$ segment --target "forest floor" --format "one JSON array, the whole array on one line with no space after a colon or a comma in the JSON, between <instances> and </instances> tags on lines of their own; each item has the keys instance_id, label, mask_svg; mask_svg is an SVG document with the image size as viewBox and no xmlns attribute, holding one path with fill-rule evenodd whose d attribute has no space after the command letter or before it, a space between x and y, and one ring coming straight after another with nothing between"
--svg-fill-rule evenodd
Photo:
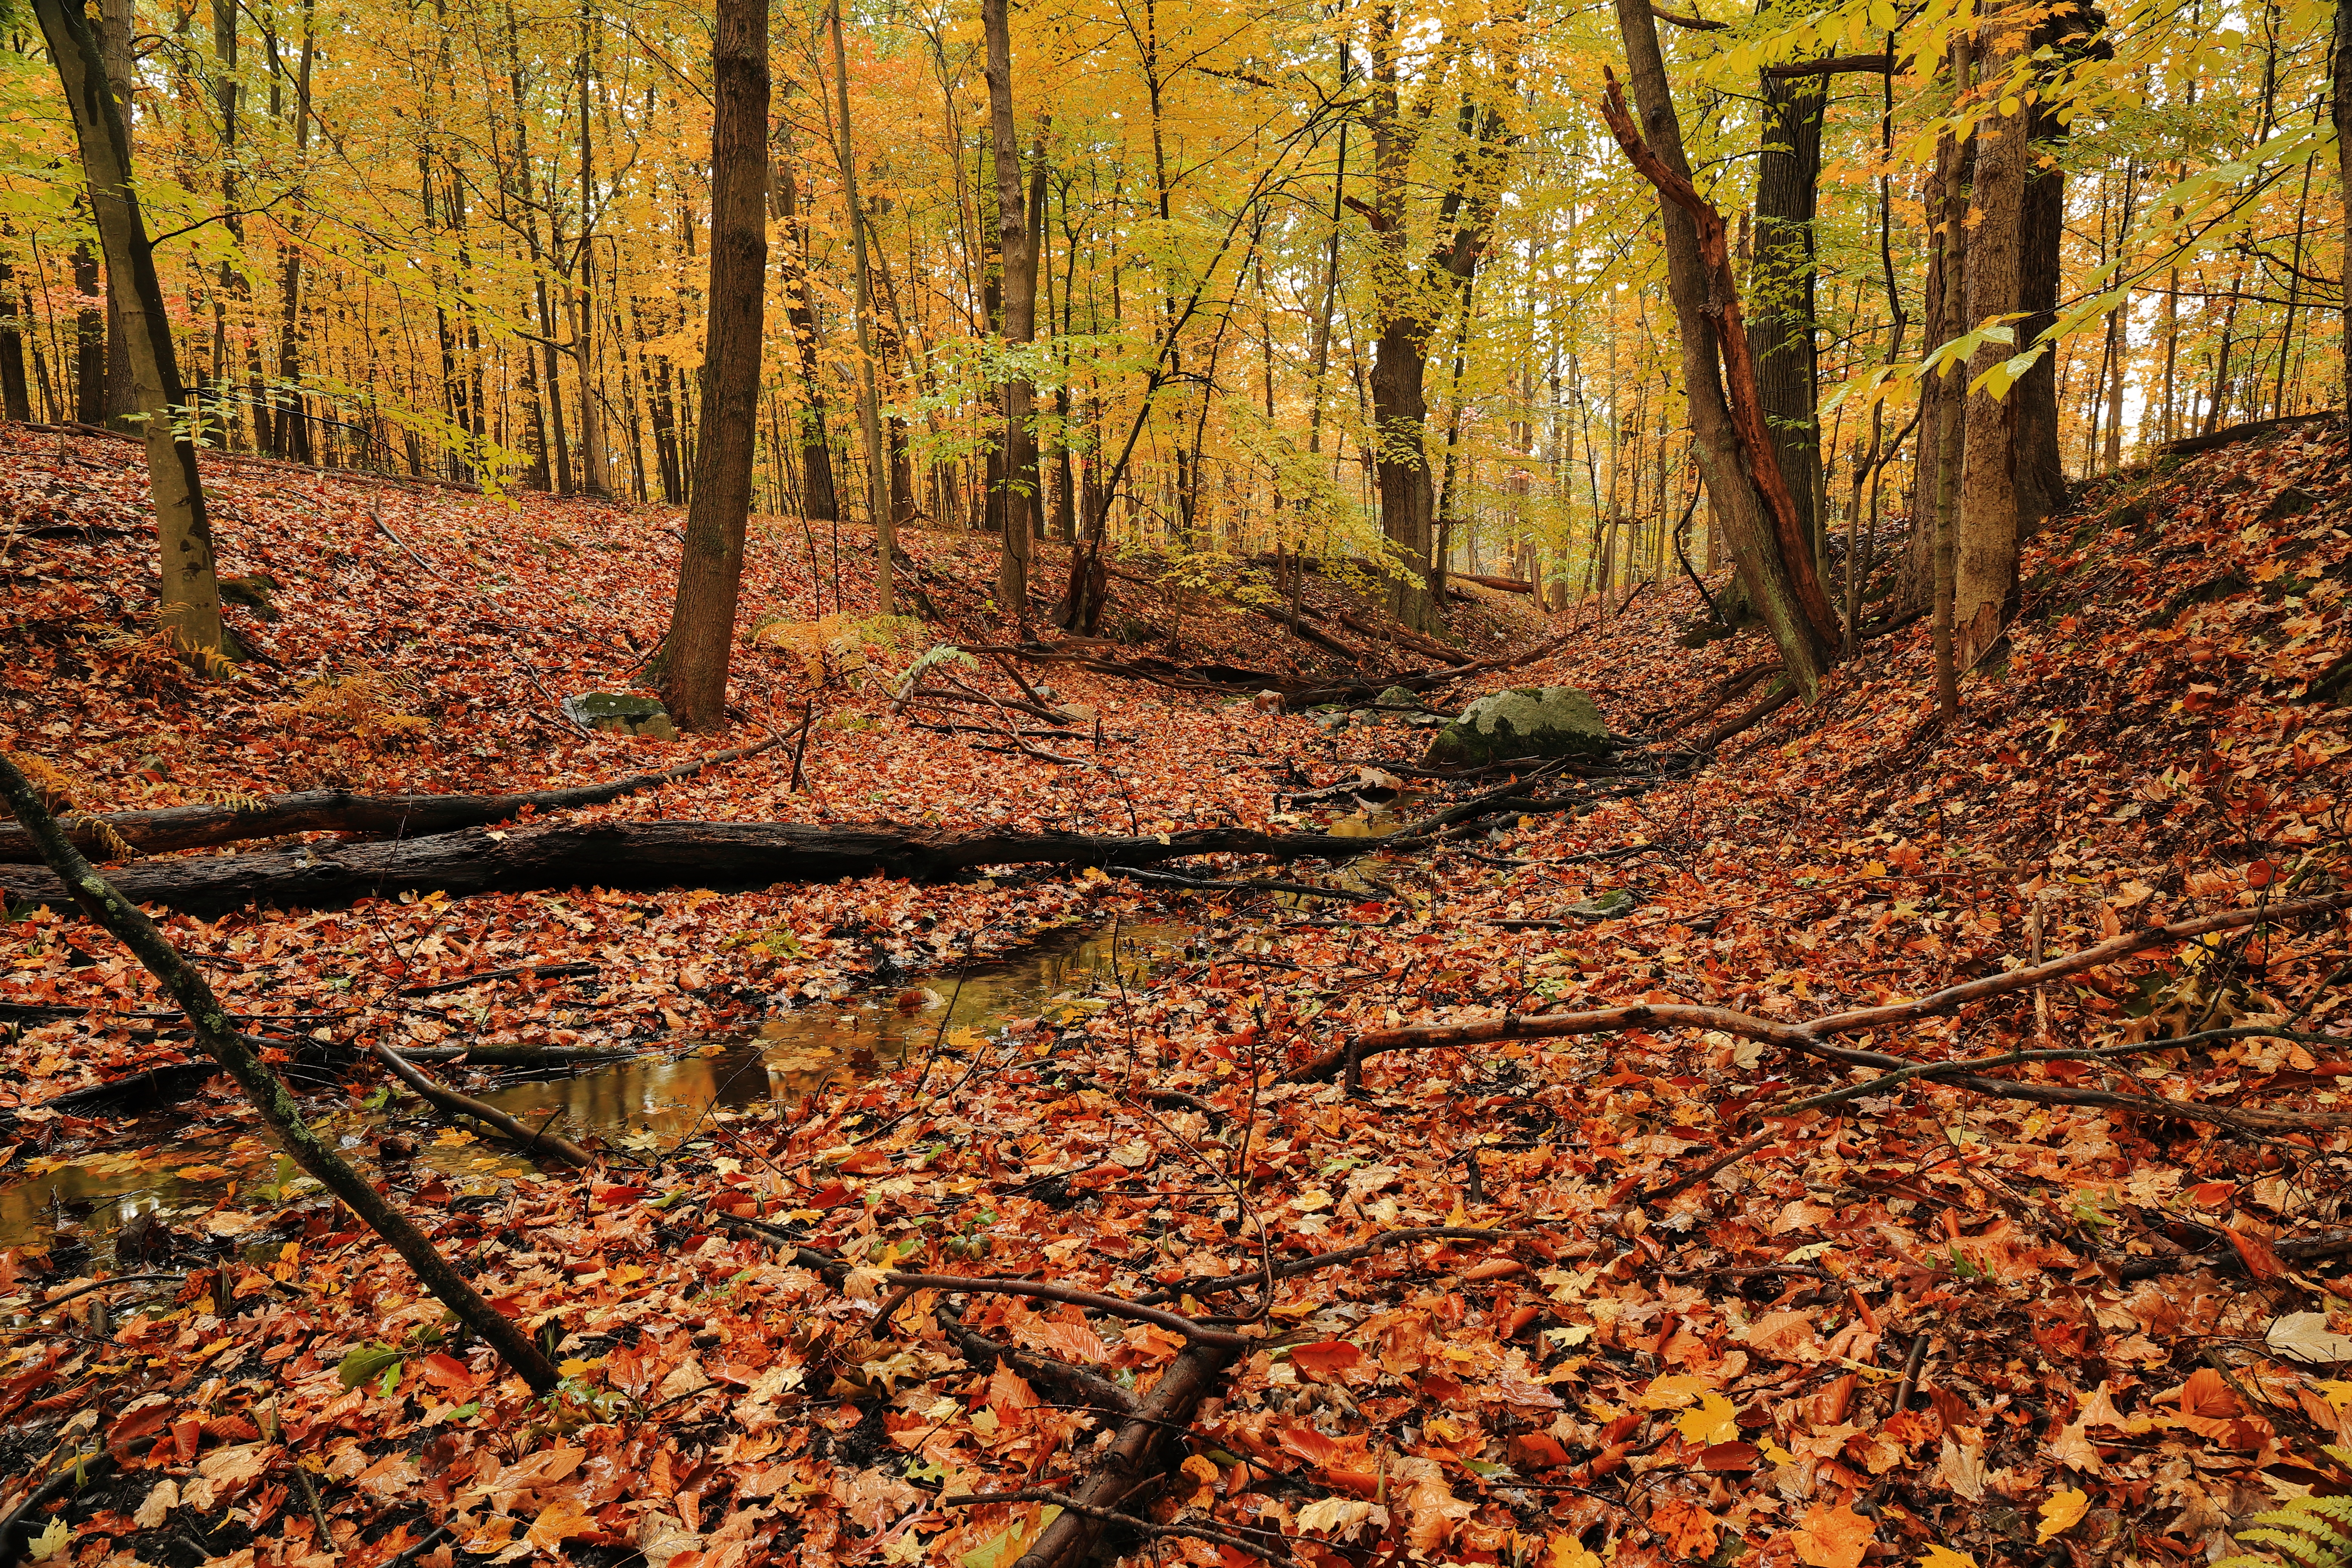
<instances>
[{"instance_id":1,"label":"forest floor","mask_svg":"<svg viewBox=\"0 0 2352 1568\"><path fill-rule=\"evenodd\" d=\"M2253 911L2340 890L2348 480L2341 438L2305 431L2113 480L2034 542L2006 660L1968 678L1957 721L1934 719L1924 624L1872 641L1811 709L1786 705L1704 757L1675 750L1760 695L1736 685L1770 653L1754 633L1686 648L1697 593L1652 586L1605 625L1544 624L1523 597L1474 591L1462 643L1475 657L1570 633L1546 658L1465 686L1570 682L1595 695L1633 762L1529 783L1529 809L1467 834L1272 873L1320 894L1188 892L1096 871L1021 869L958 881L391 898L162 921L310 1089L310 1104L490 1296L563 1359L565 1388L543 1400L456 1336L387 1251L261 1144L222 1083L121 1121L42 1103L189 1054L145 974L87 923L39 910L8 925L0 1078L18 1232L0 1259L0 1510L86 1440L114 1468L21 1521L47 1562L372 1567L565 1557L600 1568L936 1562L1006 1568L1143 1415L1175 1419L1107 1549L1192 1561L1806 1563L2203 1561L2285 1499L2352 1490L2352 1341L2345 973L2352 945L2341 909L2252 923ZM486 791L598 782L807 728L788 743L580 813L589 818L1066 828L1142 837L1219 825L1375 836L1494 783L1411 777L1424 731L1050 665L1027 666L1086 725L1039 743L892 700L898 676L937 640L1008 639L985 597L992 557L969 536L908 537L941 626L879 626L861 597L871 541L817 539L780 523L752 553L735 729L679 743L572 732L551 696L622 687L667 620L674 515L208 464L224 574L270 575L270 613L230 612L254 658L227 679L195 679L141 631L140 483L127 445L0 430L0 564L10 574L3 742L80 813L233 801L291 790ZM352 1047L629 1044L654 1057L730 1059L794 1006L804 1018L877 1010L911 1026L814 1091L708 1098L680 1131L629 1133L650 1098L613 1111L595 1177L532 1169L384 1094ZM1329 649L1125 566L1102 658L1328 679ZM2133 1054L1998 1066L2018 1095L1823 1060L1797 1025L1979 981L1984 1000L1844 1032L1843 1043L1925 1063L2042 1046ZM1156 931L1156 956L1040 988L985 1028L951 1025L965 981L1056 929ZM1644 1005L1574 1037L1412 1038L1416 1026ZM892 1285L907 1268L1099 1294L1109 1305ZM1308 606L1369 652L1385 624L1361 593L1311 578ZM76 1201L65 1177L160 1136L163 1159ZM2113 961L1997 995L2002 974L2105 941ZM2148 927L2237 910L2241 924L2120 952ZM1369 1042L1355 1092L1307 1068ZM174 1275L42 1304L103 1273ZM1859 1098L1790 1112L1793 1100L1868 1082ZM958 676L1011 701L992 665ZM1152 1404L1186 1378L1203 1403Z\"/></svg>"}]
</instances>

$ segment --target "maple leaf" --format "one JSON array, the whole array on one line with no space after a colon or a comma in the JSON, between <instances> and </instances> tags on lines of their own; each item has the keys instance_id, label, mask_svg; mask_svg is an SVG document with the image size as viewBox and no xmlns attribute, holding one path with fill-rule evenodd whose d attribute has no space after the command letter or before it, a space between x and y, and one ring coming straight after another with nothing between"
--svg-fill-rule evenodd
<instances>
[{"instance_id":1,"label":"maple leaf","mask_svg":"<svg viewBox=\"0 0 2352 1568\"><path fill-rule=\"evenodd\" d=\"M1737 1437L1737 1406L1720 1394L1711 1391L1676 1420L1675 1426L1688 1442L1703 1447L1729 1443Z\"/></svg>"},{"instance_id":2,"label":"maple leaf","mask_svg":"<svg viewBox=\"0 0 2352 1568\"><path fill-rule=\"evenodd\" d=\"M1714 1552L1721 1521L1699 1504L1683 1498L1668 1498L1654 1510L1647 1522L1653 1532L1658 1535L1666 1552L1678 1561L1692 1563L1706 1562Z\"/></svg>"},{"instance_id":3,"label":"maple leaf","mask_svg":"<svg viewBox=\"0 0 2352 1568\"><path fill-rule=\"evenodd\" d=\"M2041 1522L2038 1528L2038 1541L2047 1542L2068 1530L2082 1520L2088 1509L2090 1499L2081 1489L2065 1489L2055 1493L2040 1507Z\"/></svg>"},{"instance_id":4,"label":"maple leaf","mask_svg":"<svg viewBox=\"0 0 2352 1568\"><path fill-rule=\"evenodd\" d=\"M589 1532L592 1526L592 1515L577 1497L566 1495L557 1498L541 1510L527 1531L524 1539L534 1550L552 1552L561 1542Z\"/></svg>"},{"instance_id":5,"label":"maple leaf","mask_svg":"<svg viewBox=\"0 0 2352 1568\"><path fill-rule=\"evenodd\" d=\"M1799 1559L1811 1568L1858 1568L1874 1536L1874 1524L1843 1503L1833 1507L1817 1502L1808 1512L1793 1536Z\"/></svg>"}]
</instances>

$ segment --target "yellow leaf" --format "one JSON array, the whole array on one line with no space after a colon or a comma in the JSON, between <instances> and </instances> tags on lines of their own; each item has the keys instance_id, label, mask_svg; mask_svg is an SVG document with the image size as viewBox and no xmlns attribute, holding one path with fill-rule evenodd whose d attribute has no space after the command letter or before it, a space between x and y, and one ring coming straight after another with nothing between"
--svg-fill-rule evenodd
<instances>
[{"instance_id":1,"label":"yellow leaf","mask_svg":"<svg viewBox=\"0 0 2352 1568\"><path fill-rule=\"evenodd\" d=\"M2042 1521L2039 1527L2039 1541L2046 1542L2068 1530L2084 1517L2089 1506L2088 1495L2080 1489L2068 1489L2053 1494L2039 1510Z\"/></svg>"},{"instance_id":2,"label":"yellow leaf","mask_svg":"<svg viewBox=\"0 0 2352 1568\"><path fill-rule=\"evenodd\" d=\"M1719 1393L1709 1392L1695 1405L1679 1417L1675 1424L1684 1437L1692 1444L1705 1446L1733 1441L1737 1438L1736 1406Z\"/></svg>"},{"instance_id":3,"label":"yellow leaf","mask_svg":"<svg viewBox=\"0 0 2352 1568\"><path fill-rule=\"evenodd\" d=\"M1954 1551L1940 1545L1930 1545L1918 1560L1919 1568L1978 1568L1978 1563L1972 1555Z\"/></svg>"},{"instance_id":4,"label":"yellow leaf","mask_svg":"<svg viewBox=\"0 0 2352 1568\"><path fill-rule=\"evenodd\" d=\"M1575 1535L1564 1533L1552 1536L1549 1542L1544 1568L1601 1568L1601 1560L1598 1555L1583 1546Z\"/></svg>"},{"instance_id":5,"label":"yellow leaf","mask_svg":"<svg viewBox=\"0 0 2352 1568\"><path fill-rule=\"evenodd\" d=\"M45 1562L58 1555L71 1542L71 1528L64 1518L60 1516L51 1520L47 1526L29 1542L27 1552L34 1562Z\"/></svg>"},{"instance_id":6,"label":"yellow leaf","mask_svg":"<svg viewBox=\"0 0 2352 1568\"><path fill-rule=\"evenodd\" d=\"M2339 1411L2352 1406L2352 1381L2331 1379L2318 1382L2315 1385L2317 1391L2332 1408Z\"/></svg>"},{"instance_id":7,"label":"yellow leaf","mask_svg":"<svg viewBox=\"0 0 2352 1568\"><path fill-rule=\"evenodd\" d=\"M1634 1401L1642 1408L1654 1410L1675 1409L1688 1405L1714 1387L1709 1380L1686 1373L1658 1377Z\"/></svg>"}]
</instances>

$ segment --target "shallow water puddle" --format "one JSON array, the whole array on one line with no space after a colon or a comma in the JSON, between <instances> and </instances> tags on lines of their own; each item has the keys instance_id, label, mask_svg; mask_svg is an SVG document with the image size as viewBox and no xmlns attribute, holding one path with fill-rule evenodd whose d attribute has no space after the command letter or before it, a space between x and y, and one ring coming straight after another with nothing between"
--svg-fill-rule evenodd
<instances>
[{"instance_id":1,"label":"shallow water puddle","mask_svg":"<svg viewBox=\"0 0 2352 1568\"><path fill-rule=\"evenodd\" d=\"M848 1083L936 1050L961 1055L1009 1020L1065 1008L1082 1010L1146 981L1151 966L1190 942L1190 927L1157 922L1076 929L1049 934L1018 955L957 973L926 975L903 990L860 994L773 1017L749 1037L710 1041L678 1057L649 1056L583 1070L572 1076L464 1087L528 1124L650 1153L708 1131L715 1114L794 1104L828 1084ZM32 1159L0 1174L0 1246L52 1251L58 1262L79 1269L111 1252L113 1237L145 1214L172 1218L179 1229L205 1229L192 1213L210 1210L233 1186L255 1200L275 1197L274 1188L306 1182L270 1143L242 1127L215 1128L184 1122L155 1128L147 1142L134 1124L110 1140L111 1146ZM348 1111L319 1119L349 1152L395 1129L416 1142L416 1160L467 1189L530 1165L464 1131L377 1112ZM244 1216L217 1215L211 1234L233 1241Z\"/></svg>"}]
</instances>

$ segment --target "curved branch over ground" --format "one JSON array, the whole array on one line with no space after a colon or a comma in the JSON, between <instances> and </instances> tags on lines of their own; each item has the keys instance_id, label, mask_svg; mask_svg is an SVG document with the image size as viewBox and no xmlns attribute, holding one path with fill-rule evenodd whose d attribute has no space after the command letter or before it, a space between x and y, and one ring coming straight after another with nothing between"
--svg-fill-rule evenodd
<instances>
[{"instance_id":1,"label":"curved branch over ground","mask_svg":"<svg viewBox=\"0 0 2352 1568\"><path fill-rule=\"evenodd\" d=\"M1829 1038L1954 1013L1970 1003L2020 992L2114 962L2147 948L2262 923L2290 921L2352 908L2352 890L2254 909L2224 910L2121 935L2044 963L1970 980L1915 1000L1847 1011L1797 1024L1781 1024L1735 1009L1695 1004L1642 1004L1563 1014L1509 1016L1467 1023L1373 1031L1335 1047L1283 1076L1282 1082L1318 1082L1367 1058L1391 1051L1445 1048L1519 1039L1568 1037L1651 1026L1707 1029L1851 1064L1907 1071L1922 1065L1898 1057L1829 1045ZM1950 1080L1980 1091L2055 1103L2105 1104L2191 1110L2201 1120L2228 1121L2244 1114L2209 1107L2174 1107L2168 1101L1964 1076ZM1959 1063L1943 1066L1955 1072L1976 1064ZM2284 1026L2263 1034L2292 1034ZM2296 1125L2316 1124L2299 1117Z\"/></svg>"}]
</instances>

